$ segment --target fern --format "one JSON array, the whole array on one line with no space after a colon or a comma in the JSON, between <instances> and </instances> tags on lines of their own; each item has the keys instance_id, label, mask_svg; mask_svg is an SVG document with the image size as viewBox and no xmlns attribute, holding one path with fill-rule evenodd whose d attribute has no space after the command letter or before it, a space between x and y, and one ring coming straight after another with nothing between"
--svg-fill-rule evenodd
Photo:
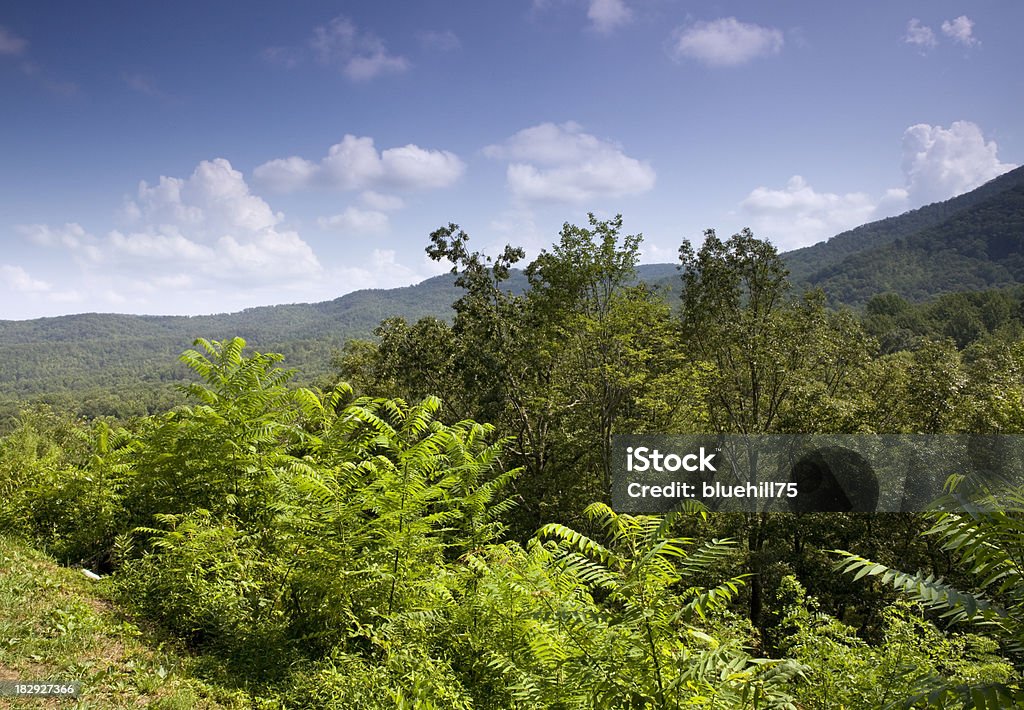
<instances>
[{"instance_id":1,"label":"fern","mask_svg":"<svg viewBox=\"0 0 1024 710\"><path fill-rule=\"evenodd\" d=\"M999 640L1006 651L1020 658L1024 651L1024 578L1021 571L1024 558L1024 524L1019 513L1007 511L1007 505L1018 505L1024 496L1024 488L1011 488L999 494L987 493L968 499L956 495L957 480L950 480L949 495L936 503L931 515L933 526L924 533L938 538L942 548L956 556L962 568L976 581L974 590L965 591L952 586L939 577L922 571L912 574L895 570L841 550L833 551L841 558L835 568L853 574L855 579L873 577L938 613L951 624L973 624ZM983 687L964 686L955 688L940 683L919 697L958 697L965 708L999 707L1000 698L1020 697L1020 688L994 684Z\"/></svg>"}]
</instances>

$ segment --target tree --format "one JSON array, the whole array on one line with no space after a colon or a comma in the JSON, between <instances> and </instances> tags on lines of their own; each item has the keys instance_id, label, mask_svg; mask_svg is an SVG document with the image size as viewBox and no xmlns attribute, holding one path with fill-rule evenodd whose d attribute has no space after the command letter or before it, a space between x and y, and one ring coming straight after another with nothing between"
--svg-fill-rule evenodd
<instances>
[{"instance_id":1,"label":"tree","mask_svg":"<svg viewBox=\"0 0 1024 710\"><path fill-rule=\"evenodd\" d=\"M833 317L826 312L822 295L813 291L800 300L790 299L786 266L773 245L755 237L748 228L722 243L713 230L706 230L704 245L696 252L687 240L679 247L683 282L681 319L683 340L690 355L713 365L713 382L708 386L710 424L717 433L757 434L778 431L781 417L801 385L813 380L823 384L822 395L833 395L840 391L854 368L867 356L865 339L858 326L847 317Z\"/></svg>"},{"instance_id":2,"label":"tree","mask_svg":"<svg viewBox=\"0 0 1024 710\"><path fill-rule=\"evenodd\" d=\"M708 365L709 375L706 387L708 421L714 433L750 435L787 431L808 432L820 427L827 420L808 421L805 412L834 410L839 397L855 372L867 361L869 344L858 324L847 315L827 313L821 292L807 294L801 299L791 299L785 264L769 241L758 240L748 228L722 242L710 228L699 251L685 240L679 250L683 283L681 318L681 332L686 351L693 358ZM749 613L753 623L761 624L763 573L767 568L766 546L773 523L767 512L744 515L740 534L745 538L749 555L748 568L752 574ZM749 443L745 457L751 481L757 476L757 450Z\"/></svg>"},{"instance_id":3,"label":"tree","mask_svg":"<svg viewBox=\"0 0 1024 710\"><path fill-rule=\"evenodd\" d=\"M526 469L518 488L523 497L524 533L557 516L576 523L588 502L605 499L610 489L611 436L620 431L665 431L688 412L692 368L678 352L676 327L660 294L635 281L641 234L622 235L622 217L599 221L592 213L587 228L565 223L552 250L543 250L525 270L529 287L524 295L511 294L501 287L523 250L509 247L494 261L467 248L468 236L454 224L433 233L429 255L450 260L466 294L455 303L456 317L451 330L455 345L454 368L462 390L477 393L471 416L496 422L515 442L511 450Z\"/></svg>"}]
</instances>

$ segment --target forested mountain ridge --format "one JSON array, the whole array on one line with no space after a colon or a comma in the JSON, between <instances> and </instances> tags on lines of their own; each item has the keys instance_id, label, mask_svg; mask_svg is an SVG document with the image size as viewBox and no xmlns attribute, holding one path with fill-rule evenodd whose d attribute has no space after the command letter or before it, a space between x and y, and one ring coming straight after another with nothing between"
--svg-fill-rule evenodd
<instances>
[{"instance_id":1,"label":"forested mountain ridge","mask_svg":"<svg viewBox=\"0 0 1024 710\"><path fill-rule=\"evenodd\" d=\"M866 224L814 245L784 254L794 285L803 288L822 288L833 304L860 305L878 293L895 292L911 300L921 300L945 293L1001 287L1024 283L1024 260L1020 257L1024 243L1024 166L1011 171L968 193L893 217Z\"/></svg>"},{"instance_id":2,"label":"forested mountain ridge","mask_svg":"<svg viewBox=\"0 0 1024 710\"><path fill-rule=\"evenodd\" d=\"M68 405L86 415L111 414L122 416L145 414L178 402L173 384L186 380L186 369L176 362L176 355L199 337L222 339L242 335L258 350L283 352L292 366L301 367L310 381L328 371L332 352L348 338L369 336L383 318L397 315L413 320L429 315L446 317L458 292L452 275L443 275L406 288L357 291L323 303L282 305L251 308L236 313L201 316L147 316L90 313L22 321L0 321L0 401L9 414L17 401L38 399Z\"/></svg>"},{"instance_id":3,"label":"forested mountain ridge","mask_svg":"<svg viewBox=\"0 0 1024 710\"><path fill-rule=\"evenodd\" d=\"M453 275L445 274L408 287L359 290L326 302L255 307L234 313L199 316L149 316L91 313L18 321L0 321L0 407L12 413L16 401L38 399L69 405L87 415L114 414L123 416L153 413L176 401L173 384L186 380L187 369L176 361L176 355L200 337L215 340L243 337L258 351L283 353L289 366L299 369L308 383L329 373L332 354L351 338L367 338L385 318L400 317L412 322L429 315L448 321L453 316L452 303L461 295ZM666 281L676 272L674 264L641 265L639 279L652 282ZM517 269L504 286L515 293L526 288L526 277Z\"/></svg>"}]
</instances>

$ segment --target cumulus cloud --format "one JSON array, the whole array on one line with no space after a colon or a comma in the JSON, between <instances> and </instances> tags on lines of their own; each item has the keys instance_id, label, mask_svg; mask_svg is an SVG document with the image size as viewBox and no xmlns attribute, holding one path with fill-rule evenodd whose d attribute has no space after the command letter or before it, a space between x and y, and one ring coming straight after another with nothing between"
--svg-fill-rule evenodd
<instances>
[{"instance_id":1,"label":"cumulus cloud","mask_svg":"<svg viewBox=\"0 0 1024 710\"><path fill-rule=\"evenodd\" d=\"M307 62L314 61L323 66L336 69L353 81L367 81L386 74L402 73L411 66L409 60L403 56L391 53L382 39L373 33L359 29L348 17L338 16L326 23L315 27L309 40L303 45L275 45L263 49L260 54L266 62L288 69L293 69Z\"/></svg>"},{"instance_id":2,"label":"cumulus cloud","mask_svg":"<svg viewBox=\"0 0 1024 710\"><path fill-rule=\"evenodd\" d=\"M751 218L753 227L785 250L813 243L859 225L930 203L949 199L979 186L1016 166L999 161L995 141L985 141L980 128L974 123L959 120L947 128L922 124L909 127L903 135L903 187L890 188L877 198L862 192L840 194L816 191L801 175L793 176L784 188L756 187L741 203L742 210Z\"/></svg>"},{"instance_id":3,"label":"cumulus cloud","mask_svg":"<svg viewBox=\"0 0 1024 710\"><path fill-rule=\"evenodd\" d=\"M153 186L143 180L133 197L127 198L120 212L125 228L99 236L91 234L76 222L57 227L31 224L20 229L35 244L65 250L92 270L132 274L144 271L153 278L180 279L184 273L208 283L255 278L272 283L311 277L322 269L310 246L294 232L280 227L283 216L272 211L268 204L250 191L242 175L225 158L201 162L189 178L162 177Z\"/></svg>"},{"instance_id":4,"label":"cumulus cloud","mask_svg":"<svg viewBox=\"0 0 1024 710\"><path fill-rule=\"evenodd\" d=\"M628 23L633 15L624 0L589 0L587 16L595 30L602 33L609 33L621 25Z\"/></svg>"},{"instance_id":5,"label":"cumulus cloud","mask_svg":"<svg viewBox=\"0 0 1024 710\"><path fill-rule=\"evenodd\" d=\"M90 230L75 222L62 225L22 225L18 231L27 242L50 252L44 260L51 272L31 275L18 265L0 269L0 289L40 294L26 307L27 299L7 299L20 317L65 313L67 302L76 301L78 308L153 313L212 313L271 303L326 300L353 288L380 288L406 285L438 273L438 266L432 262L400 264L392 250L378 249L364 256L348 251L345 265L322 265L310 245L263 199L252 192L242 175L225 159L203 161L186 177L163 176L153 182L142 181L119 210L119 228L103 232ZM371 234L388 230L388 210L400 209L404 203L394 195L367 190L359 194L360 204L318 221L324 230L356 234ZM66 284L68 290L58 290L57 283Z\"/></svg>"},{"instance_id":6,"label":"cumulus cloud","mask_svg":"<svg viewBox=\"0 0 1024 710\"><path fill-rule=\"evenodd\" d=\"M949 198L969 191L1017 166L1002 162L997 157L998 148L995 141L986 141L979 126L970 121L956 121L948 128L926 124L918 124L908 128L903 135L903 171L906 177L906 189L913 205L917 206Z\"/></svg>"},{"instance_id":7,"label":"cumulus cloud","mask_svg":"<svg viewBox=\"0 0 1024 710\"><path fill-rule=\"evenodd\" d=\"M22 54L28 45L28 41L9 30L3 26L0 26L0 55L11 55L16 56Z\"/></svg>"},{"instance_id":8,"label":"cumulus cloud","mask_svg":"<svg viewBox=\"0 0 1024 710\"><path fill-rule=\"evenodd\" d=\"M138 93L158 99L167 100L171 97L161 90L154 79L149 75L139 72L123 72L120 77L127 87Z\"/></svg>"},{"instance_id":9,"label":"cumulus cloud","mask_svg":"<svg viewBox=\"0 0 1024 710\"><path fill-rule=\"evenodd\" d=\"M294 69L302 63L303 55L302 51L294 47L282 46L272 46L262 50L261 55L265 61L271 64L283 67L287 69Z\"/></svg>"},{"instance_id":10,"label":"cumulus cloud","mask_svg":"<svg viewBox=\"0 0 1024 710\"><path fill-rule=\"evenodd\" d=\"M937 44L935 33L929 26L922 24L920 20L916 18L912 18L908 23L904 41L923 50L934 48Z\"/></svg>"},{"instance_id":11,"label":"cumulus cloud","mask_svg":"<svg viewBox=\"0 0 1024 710\"><path fill-rule=\"evenodd\" d=\"M973 35L974 22L965 15L963 15L951 20L944 21L941 26L942 32L956 42L969 47L976 45L978 41Z\"/></svg>"},{"instance_id":12,"label":"cumulus cloud","mask_svg":"<svg viewBox=\"0 0 1024 710\"><path fill-rule=\"evenodd\" d=\"M364 210L354 207L349 207L343 213L327 217L318 218L318 225L323 229L338 231L348 234L379 234L387 231L389 224L388 215L380 211Z\"/></svg>"},{"instance_id":13,"label":"cumulus cloud","mask_svg":"<svg viewBox=\"0 0 1024 710\"><path fill-rule=\"evenodd\" d=\"M781 30L742 22L732 16L711 21L701 21L685 27L678 28L673 35L671 53L677 60L693 59L710 66L734 66L746 63L758 57L778 54L784 46L784 36Z\"/></svg>"},{"instance_id":14,"label":"cumulus cloud","mask_svg":"<svg viewBox=\"0 0 1024 710\"><path fill-rule=\"evenodd\" d=\"M59 245L73 249L81 246L88 236L82 226L77 223L67 223L60 227L52 227L42 224L22 225L17 230L27 237L34 243L41 246L55 246Z\"/></svg>"},{"instance_id":15,"label":"cumulus cloud","mask_svg":"<svg viewBox=\"0 0 1024 710\"><path fill-rule=\"evenodd\" d=\"M346 190L358 190L376 186L399 188L427 189L447 187L456 181L465 170L465 163L450 151L425 149L413 144L377 151L372 138L347 134L339 143L330 146L327 155L318 162L295 156L270 161L254 169L254 176L261 183L274 190L285 191L317 186Z\"/></svg>"},{"instance_id":16,"label":"cumulus cloud","mask_svg":"<svg viewBox=\"0 0 1024 710\"><path fill-rule=\"evenodd\" d=\"M21 293L38 293L50 291L52 287L47 282L33 278L22 266L0 265L0 281L10 290Z\"/></svg>"},{"instance_id":17,"label":"cumulus cloud","mask_svg":"<svg viewBox=\"0 0 1024 710\"><path fill-rule=\"evenodd\" d=\"M323 25L315 28L309 44L317 60L324 65L339 67L343 73L351 79L358 81L368 80L387 73L400 73L409 68L409 61L402 56L391 54L381 39L374 34L360 30L347 18L340 16Z\"/></svg>"},{"instance_id":18,"label":"cumulus cloud","mask_svg":"<svg viewBox=\"0 0 1024 710\"><path fill-rule=\"evenodd\" d=\"M419 268L413 268L397 261L395 249L374 249L369 256L367 267L349 266L339 268L333 277L355 289L380 288L393 288L419 282L427 278L446 272L450 267L439 266L425 257Z\"/></svg>"},{"instance_id":19,"label":"cumulus cloud","mask_svg":"<svg viewBox=\"0 0 1024 710\"><path fill-rule=\"evenodd\" d=\"M784 189L756 188L740 203L743 210L753 218L756 231L765 233L780 249L791 249L823 239L872 219L875 213L875 201L867 194L858 192L843 194L819 192L809 185L801 175L791 177Z\"/></svg>"},{"instance_id":20,"label":"cumulus cloud","mask_svg":"<svg viewBox=\"0 0 1024 710\"><path fill-rule=\"evenodd\" d=\"M954 42L971 48L979 43L973 33L974 22L964 14L954 19L943 21L940 27L943 34ZM912 18L908 23L904 41L919 48L923 53L938 46L938 38L932 28L923 24L918 18Z\"/></svg>"},{"instance_id":21,"label":"cumulus cloud","mask_svg":"<svg viewBox=\"0 0 1024 710\"><path fill-rule=\"evenodd\" d=\"M640 261L643 263L668 263L675 262L678 258L678 246L671 247L662 247L649 241L644 241L640 248Z\"/></svg>"},{"instance_id":22,"label":"cumulus cloud","mask_svg":"<svg viewBox=\"0 0 1024 710\"><path fill-rule=\"evenodd\" d=\"M649 163L627 156L620 146L583 132L582 127L573 121L561 124L546 123L521 130L501 143L488 146L482 150L487 157L510 161L506 173L507 183L514 197L527 201L582 202L602 197L616 197L648 191L654 186L656 175Z\"/></svg>"}]
</instances>

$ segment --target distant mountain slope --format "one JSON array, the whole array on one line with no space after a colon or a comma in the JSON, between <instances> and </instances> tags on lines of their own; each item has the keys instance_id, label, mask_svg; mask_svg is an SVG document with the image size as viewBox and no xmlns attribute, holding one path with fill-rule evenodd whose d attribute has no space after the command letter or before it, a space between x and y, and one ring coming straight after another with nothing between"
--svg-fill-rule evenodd
<instances>
[{"instance_id":1,"label":"distant mountain slope","mask_svg":"<svg viewBox=\"0 0 1024 710\"><path fill-rule=\"evenodd\" d=\"M328 302L257 307L235 313L204 316L144 316L93 313L20 321L0 321L0 416L5 402L8 414L16 400L37 399L59 402L88 415L114 413L123 415L138 414L168 406L176 398L173 385L186 380L187 370L175 360L197 337L220 340L241 335L255 351L284 353L286 367L297 369L306 383L329 374L332 353L351 338L368 337L383 319L396 316L411 321L427 316L451 319L453 303L463 291L454 285L455 277L447 273L408 287L355 291ZM653 282L662 280L674 272L672 264L639 266L639 278ZM526 289L526 277L516 270L505 286L518 293Z\"/></svg>"},{"instance_id":2,"label":"distant mountain slope","mask_svg":"<svg viewBox=\"0 0 1024 710\"><path fill-rule=\"evenodd\" d=\"M382 318L395 315L414 320L424 316L451 317L451 304L459 293L452 275L444 275L404 288L356 291L329 302L258 307L235 313L204 316L142 316L92 313L21 321L0 321L0 403L9 414L14 400L37 399L57 402L87 415L111 413L122 415L141 414L173 404L177 400L173 385L186 379L187 371L175 358L198 337L221 340L240 335L257 351L285 353L285 366L298 369L308 383L329 372L332 352L351 337L368 337Z\"/></svg>"},{"instance_id":3,"label":"distant mountain slope","mask_svg":"<svg viewBox=\"0 0 1024 710\"><path fill-rule=\"evenodd\" d=\"M877 293L892 291L912 300L919 300L943 293L999 287L1024 283L1024 263L1021 258L1024 247L1024 171L1024 166L1009 172L964 195L894 217L864 225L812 246L786 253L784 257L791 272L791 281L799 288L822 287L832 302L858 306Z\"/></svg>"}]
</instances>

